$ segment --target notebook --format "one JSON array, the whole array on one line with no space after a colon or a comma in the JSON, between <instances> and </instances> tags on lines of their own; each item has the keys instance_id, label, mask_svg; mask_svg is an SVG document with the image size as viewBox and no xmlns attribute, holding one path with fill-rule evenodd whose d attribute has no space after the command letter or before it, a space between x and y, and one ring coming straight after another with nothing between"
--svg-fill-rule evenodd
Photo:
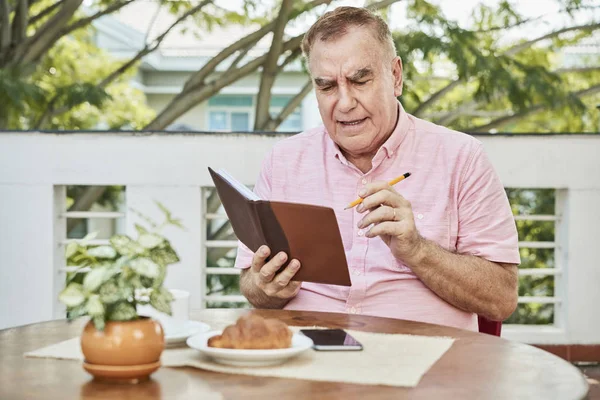
<instances>
[{"instance_id":1,"label":"notebook","mask_svg":"<svg viewBox=\"0 0 600 400\"><path fill-rule=\"evenodd\" d=\"M351 286L348 266L336 217L332 208L298 203L262 200L252 191L233 177L226 171L221 169L217 171L208 168L218 194L237 238L255 253L262 244L270 247L272 257L283 250L288 256L288 261L284 267L293 259L298 259L302 265L292 280L346 286Z\"/></svg>"}]
</instances>

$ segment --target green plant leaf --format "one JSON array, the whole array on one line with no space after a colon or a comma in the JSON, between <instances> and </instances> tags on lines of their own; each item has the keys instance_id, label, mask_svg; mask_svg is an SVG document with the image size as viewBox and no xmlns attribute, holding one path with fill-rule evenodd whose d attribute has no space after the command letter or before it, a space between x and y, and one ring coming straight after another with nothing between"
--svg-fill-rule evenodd
<instances>
[{"instance_id":1,"label":"green plant leaf","mask_svg":"<svg viewBox=\"0 0 600 400\"><path fill-rule=\"evenodd\" d=\"M114 276L118 271L116 268L107 266L101 266L97 267L93 267L91 271L87 273L83 281L83 287L86 291L90 292L94 292L104 283Z\"/></svg>"},{"instance_id":2,"label":"green plant leaf","mask_svg":"<svg viewBox=\"0 0 600 400\"><path fill-rule=\"evenodd\" d=\"M100 300L105 304L112 304L120 300L126 300L128 297L124 297L124 293L118 285L114 280L109 280L100 286L99 292Z\"/></svg>"},{"instance_id":3,"label":"green plant leaf","mask_svg":"<svg viewBox=\"0 0 600 400\"><path fill-rule=\"evenodd\" d=\"M140 235L148 233L148 230L142 226L138 224L135 224L135 228Z\"/></svg>"},{"instance_id":4,"label":"green plant leaf","mask_svg":"<svg viewBox=\"0 0 600 400\"><path fill-rule=\"evenodd\" d=\"M151 250L150 254L150 258L156 263L160 265L164 266L179 262L180 260L176 252L169 246L162 248L156 248Z\"/></svg>"},{"instance_id":5,"label":"green plant leaf","mask_svg":"<svg viewBox=\"0 0 600 400\"><path fill-rule=\"evenodd\" d=\"M71 242L67 244L65 251L65 258L67 258L67 259L71 257L78 251L79 247L79 245L75 242Z\"/></svg>"},{"instance_id":6,"label":"green plant leaf","mask_svg":"<svg viewBox=\"0 0 600 400\"><path fill-rule=\"evenodd\" d=\"M173 298L170 292L164 287L161 287L153 290L150 296L150 303L152 307L161 312L171 315L172 311L171 310L171 302Z\"/></svg>"},{"instance_id":7,"label":"green plant leaf","mask_svg":"<svg viewBox=\"0 0 600 400\"><path fill-rule=\"evenodd\" d=\"M86 297L84 293L82 285L77 283L71 283L64 289L63 289L59 295L59 300L68 307L75 307L83 303Z\"/></svg>"},{"instance_id":8,"label":"green plant leaf","mask_svg":"<svg viewBox=\"0 0 600 400\"><path fill-rule=\"evenodd\" d=\"M93 317L96 317L103 316L105 312L104 305L103 305L99 295L95 294L90 297L86 304L86 308L87 314Z\"/></svg>"},{"instance_id":9,"label":"green plant leaf","mask_svg":"<svg viewBox=\"0 0 600 400\"><path fill-rule=\"evenodd\" d=\"M120 302L114 306L108 315L107 319L113 321L127 321L132 320L137 318L137 313L135 307L131 304L127 302Z\"/></svg>"},{"instance_id":10,"label":"green plant leaf","mask_svg":"<svg viewBox=\"0 0 600 400\"><path fill-rule=\"evenodd\" d=\"M150 278L155 278L159 276L159 266L155 262L148 258L138 258L131 261L130 264L131 268L138 274L145 277Z\"/></svg>"},{"instance_id":11,"label":"green plant leaf","mask_svg":"<svg viewBox=\"0 0 600 400\"><path fill-rule=\"evenodd\" d=\"M157 288L161 287L166 277L167 267L163 265L159 265L159 275L158 277L154 279L152 286L153 288Z\"/></svg>"},{"instance_id":12,"label":"green plant leaf","mask_svg":"<svg viewBox=\"0 0 600 400\"><path fill-rule=\"evenodd\" d=\"M67 317L69 321L78 318L87 314L86 302L84 302L77 306L72 308L67 308Z\"/></svg>"},{"instance_id":13,"label":"green plant leaf","mask_svg":"<svg viewBox=\"0 0 600 400\"><path fill-rule=\"evenodd\" d=\"M104 316L97 316L92 319L93 323L94 323L95 327L98 331L103 331L105 327L105 321Z\"/></svg>"},{"instance_id":14,"label":"green plant leaf","mask_svg":"<svg viewBox=\"0 0 600 400\"><path fill-rule=\"evenodd\" d=\"M155 248L164 242L164 238L159 235L152 233L144 233L146 234L141 234L138 240L137 241L139 244L145 248L149 249L153 249Z\"/></svg>"},{"instance_id":15,"label":"green plant leaf","mask_svg":"<svg viewBox=\"0 0 600 400\"><path fill-rule=\"evenodd\" d=\"M91 256L96 258L109 259L116 257L117 253L115 249L110 246L106 245L104 246L100 246L89 249L88 249L87 253Z\"/></svg>"},{"instance_id":16,"label":"green plant leaf","mask_svg":"<svg viewBox=\"0 0 600 400\"><path fill-rule=\"evenodd\" d=\"M126 256L134 256L142 254L146 252L146 249L138 243L133 240L129 237L124 235L115 235L110 238L110 242L116 251L120 254Z\"/></svg>"},{"instance_id":17,"label":"green plant leaf","mask_svg":"<svg viewBox=\"0 0 600 400\"><path fill-rule=\"evenodd\" d=\"M130 281L123 278L123 275L121 275L118 280L117 283L121 299L126 300L133 299L134 293L134 286L133 282Z\"/></svg>"}]
</instances>

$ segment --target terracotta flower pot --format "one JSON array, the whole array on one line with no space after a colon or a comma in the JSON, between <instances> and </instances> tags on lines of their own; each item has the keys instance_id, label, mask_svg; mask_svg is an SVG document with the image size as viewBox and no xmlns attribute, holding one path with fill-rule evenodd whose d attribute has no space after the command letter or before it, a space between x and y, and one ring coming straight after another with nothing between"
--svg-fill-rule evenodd
<instances>
[{"instance_id":1,"label":"terracotta flower pot","mask_svg":"<svg viewBox=\"0 0 600 400\"><path fill-rule=\"evenodd\" d=\"M87 323L81 336L81 347L84 358L83 368L97 379L124 382L137 382L148 379L150 375L160 367L160 357L165 345L163 327L156 321L146 317L131 321L107 321L104 331L98 331L91 321Z\"/></svg>"}]
</instances>

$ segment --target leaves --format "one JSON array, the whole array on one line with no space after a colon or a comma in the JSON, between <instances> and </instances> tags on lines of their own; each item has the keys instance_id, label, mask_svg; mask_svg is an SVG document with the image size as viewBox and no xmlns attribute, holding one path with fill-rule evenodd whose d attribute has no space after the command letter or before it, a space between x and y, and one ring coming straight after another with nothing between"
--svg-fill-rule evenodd
<instances>
[{"instance_id":1,"label":"leaves","mask_svg":"<svg viewBox=\"0 0 600 400\"><path fill-rule=\"evenodd\" d=\"M104 315L105 311L105 310L99 295L92 295L88 300L86 304L86 309L87 315L94 317L100 317Z\"/></svg>"},{"instance_id":2,"label":"leaves","mask_svg":"<svg viewBox=\"0 0 600 400\"><path fill-rule=\"evenodd\" d=\"M110 238L110 243L119 254L127 256L134 256L146 253L146 249L141 245L129 237L124 235L115 235Z\"/></svg>"},{"instance_id":3,"label":"leaves","mask_svg":"<svg viewBox=\"0 0 600 400\"><path fill-rule=\"evenodd\" d=\"M161 236L157 234L151 233L144 233L139 236L138 240L137 240L140 245L147 249L153 249L158 246L164 242L164 238Z\"/></svg>"},{"instance_id":4,"label":"leaves","mask_svg":"<svg viewBox=\"0 0 600 400\"><path fill-rule=\"evenodd\" d=\"M94 323L95 327L98 331L103 331L105 327L105 319L101 316L97 316L92 319L93 323Z\"/></svg>"},{"instance_id":5,"label":"leaves","mask_svg":"<svg viewBox=\"0 0 600 400\"><path fill-rule=\"evenodd\" d=\"M156 263L162 266L165 266L179 262L180 260L177 254L170 245L161 248L153 249L150 253L150 258Z\"/></svg>"},{"instance_id":6,"label":"leaves","mask_svg":"<svg viewBox=\"0 0 600 400\"><path fill-rule=\"evenodd\" d=\"M87 252L88 254L89 255L96 258L107 259L112 259L116 257L117 253L115 249L113 247L109 246L100 246L89 249Z\"/></svg>"},{"instance_id":7,"label":"leaves","mask_svg":"<svg viewBox=\"0 0 600 400\"><path fill-rule=\"evenodd\" d=\"M82 285L77 283L71 283L64 289L63 289L59 295L59 300L68 307L75 307L81 304L85 301L85 296Z\"/></svg>"},{"instance_id":8,"label":"leaves","mask_svg":"<svg viewBox=\"0 0 600 400\"><path fill-rule=\"evenodd\" d=\"M126 300L129 295L129 291L125 291L122 286L121 288L113 279L109 281L104 283L99 289L99 297L102 303L107 304L111 304L116 302L120 300Z\"/></svg>"},{"instance_id":9,"label":"leaves","mask_svg":"<svg viewBox=\"0 0 600 400\"><path fill-rule=\"evenodd\" d=\"M135 307L131 304L127 302L119 302L111 309L106 318L111 321L127 321L132 320L137 318L137 313Z\"/></svg>"},{"instance_id":10,"label":"leaves","mask_svg":"<svg viewBox=\"0 0 600 400\"><path fill-rule=\"evenodd\" d=\"M159 276L160 271L159 270L159 266L155 262L148 258L138 258L130 261L130 266L135 272L143 277L151 278L155 278Z\"/></svg>"},{"instance_id":11,"label":"leaves","mask_svg":"<svg viewBox=\"0 0 600 400\"><path fill-rule=\"evenodd\" d=\"M97 290L101 285L107 281L119 271L116 268L107 266L102 266L98 267L94 267L91 271L87 273L83 281L83 288L88 292L93 292Z\"/></svg>"},{"instance_id":12,"label":"leaves","mask_svg":"<svg viewBox=\"0 0 600 400\"><path fill-rule=\"evenodd\" d=\"M152 307L161 312L171 315L171 307L170 303L172 302L173 298L170 292L164 287L156 288L152 291L150 297L150 303Z\"/></svg>"}]
</instances>

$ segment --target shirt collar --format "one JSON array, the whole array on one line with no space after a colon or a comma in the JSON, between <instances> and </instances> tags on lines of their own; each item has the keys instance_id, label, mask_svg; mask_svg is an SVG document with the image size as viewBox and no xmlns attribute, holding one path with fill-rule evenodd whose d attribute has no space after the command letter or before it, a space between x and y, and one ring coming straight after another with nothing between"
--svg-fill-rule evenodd
<instances>
[{"instance_id":1,"label":"shirt collar","mask_svg":"<svg viewBox=\"0 0 600 400\"><path fill-rule=\"evenodd\" d=\"M410 121L408 115L399 101L398 102L398 119L395 128L390 136L377 152L375 157L377 157L381 151L384 151L387 158L392 157L397 151L409 130L410 126ZM348 165L348 162L343 155L339 147L329 136L326 131L328 142L332 148L334 156L340 160L344 165Z\"/></svg>"}]
</instances>

